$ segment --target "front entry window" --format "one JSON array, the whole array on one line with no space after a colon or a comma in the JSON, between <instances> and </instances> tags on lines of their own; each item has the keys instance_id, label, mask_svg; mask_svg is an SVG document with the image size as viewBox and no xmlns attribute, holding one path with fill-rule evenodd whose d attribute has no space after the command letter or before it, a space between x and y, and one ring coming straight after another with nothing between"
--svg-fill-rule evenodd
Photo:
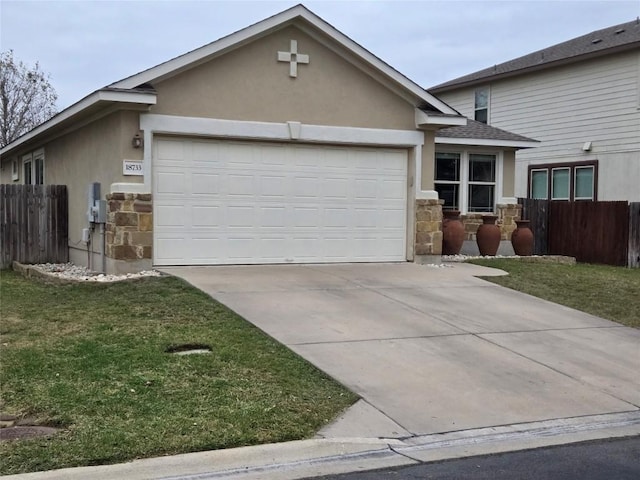
<instances>
[{"instance_id":1,"label":"front entry window","mask_svg":"<svg viewBox=\"0 0 640 480\"><path fill-rule=\"evenodd\" d=\"M436 152L435 159L435 189L438 193L439 198L444 201L443 210L460 210L464 212L474 212L481 213L494 211L497 193L496 189L497 167L497 155L493 154L460 152Z\"/></svg>"},{"instance_id":2,"label":"front entry window","mask_svg":"<svg viewBox=\"0 0 640 480\"><path fill-rule=\"evenodd\" d=\"M440 199L445 200L444 209L459 209L460 173L460 153L436 153L435 164L435 188L438 193Z\"/></svg>"},{"instance_id":3,"label":"front entry window","mask_svg":"<svg viewBox=\"0 0 640 480\"><path fill-rule=\"evenodd\" d=\"M495 155L477 154L469 154L469 201L468 212L493 212L495 201L495 175L496 159Z\"/></svg>"}]
</instances>

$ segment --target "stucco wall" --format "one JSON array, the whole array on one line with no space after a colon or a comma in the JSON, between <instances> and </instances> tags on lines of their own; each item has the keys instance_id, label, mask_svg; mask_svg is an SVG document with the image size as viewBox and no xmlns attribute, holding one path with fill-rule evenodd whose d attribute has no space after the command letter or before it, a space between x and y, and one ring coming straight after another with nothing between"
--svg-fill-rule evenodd
<instances>
[{"instance_id":1,"label":"stucco wall","mask_svg":"<svg viewBox=\"0 0 640 480\"><path fill-rule=\"evenodd\" d=\"M297 28L290 26L190 70L154 85L158 93L158 104L151 108L151 113L239 120L275 122L297 121L308 124L415 130L414 106ZM292 38L298 42L298 52L309 55L311 63L298 65L298 78L289 77L289 63L277 61L277 51L289 51Z\"/></svg>"},{"instance_id":2,"label":"stucco wall","mask_svg":"<svg viewBox=\"0 0 640 480\"><path fill-rule=\"evenodd\" d=\"M505 150L503 153L503 184L502 186L503 190L502 197L514 197L515 193L514 189L515 175L516 156L516 152L514 151Z\"/></svg>"},{"instance_id":3,"label":"stucco wall","mask_svg":"<svg viewBox=\"0 0 640 480\"><path fill-rule=\"evenodd\" d=\"M142 177L122 176L122 159L138 160L142 158L142 150L131 147L131 141L138 129L138 112L128 111L120 111L108 115L75 131L58 138L44 145L45 153L45 183L50 184L67 184L69 199L69 240L70 248L85 251L79 257L70 252L74 261L86 262L86 246L81 241L82 229L88 227L87 214L87 195L89 183L100 182L102 199L109 191L112 182L142 182ZM100 250L99 244L94 243L93 248L96 252Z\"/></svg>"}]
</instances>

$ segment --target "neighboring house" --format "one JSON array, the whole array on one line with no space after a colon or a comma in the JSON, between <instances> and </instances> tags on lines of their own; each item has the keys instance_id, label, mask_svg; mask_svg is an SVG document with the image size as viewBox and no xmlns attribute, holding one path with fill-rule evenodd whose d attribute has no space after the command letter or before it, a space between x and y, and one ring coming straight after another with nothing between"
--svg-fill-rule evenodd
<instances>
[{"instance_id":1,"label":"neighboring house","mask_svg":"<svg viewBox=\"0 0 640 480\"><path fill-rule=\"evenodd\" d=\"M410 261L441 252L441 206L437 196L458 189L462 194L460 208L478 212L500 212L506 229L514 222L507 215L514 203L513 178L516 149L536 146L533 140L472 122L414 83L303 7L296 6L215 42L98 90L2 149L1 182L63 184L69 186L69 257L74 263L99 265L101 251L106 255L106 271L115 272L171 265ZM93 181L101 184L100 198L106 201L106 217L87 219L88 192ZM83 228L92 231L91 243L83 242ZM434 163L436 146L448 155ZM105 227L104 246L97 233ZM444 176L434 183L436 170Z\"/></svg>"},{"instance_id":2,"label":"neighboring house","mask_svg":"<svg viewBox=\"0 0 640 480\"><path fill-rule=\"evenodd\" d=\"M615 200L640 201L640 20L630 22L600 30L447 82L429 89L430 93L436 95L462 114L491 125L532 137L541 142L538 148L517 152L515 192L517 196L561 200Z\"/></svg>"}]
</instances>

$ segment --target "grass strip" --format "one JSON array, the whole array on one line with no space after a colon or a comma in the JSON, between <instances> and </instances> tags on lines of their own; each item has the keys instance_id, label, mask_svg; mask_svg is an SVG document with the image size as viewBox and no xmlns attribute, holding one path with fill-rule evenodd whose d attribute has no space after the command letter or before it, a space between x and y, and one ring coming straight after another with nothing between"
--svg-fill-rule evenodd
<instances>
[{"instance_id":1,"label":"grass strip","mask_svg":"<svg viewBox=\"0 0 640 480\"><path fill-rule=\"evenodd\" d=\"M0 273L0 412L35 419L36 423L64 427L62 432L50 438L0 442L0 475L77 466L115 463L132 459L307 438L356 400L355 395L231 311L179 279L168 277L142 279L134 282L106 284L47 285L25 279L6 269ZM166 353L167 348L182 344L206 344L212 353L182 356Z\"/></svg>"},{"instance_id":2,"label":"grass strip","mask_svg":"<svg viewBox=\"0 0 640 480\"><path fill-rule=\"evenodd\" d=\"M522 292L560 304L632 327L640 328L640 269L590 264L577 264L573 265L559 264L529 263L511 259L478 259L469 261L474 264L501 269L509 273L509 276L491 277L483 277L488 281Z\"/></svg>"}]
</instances>

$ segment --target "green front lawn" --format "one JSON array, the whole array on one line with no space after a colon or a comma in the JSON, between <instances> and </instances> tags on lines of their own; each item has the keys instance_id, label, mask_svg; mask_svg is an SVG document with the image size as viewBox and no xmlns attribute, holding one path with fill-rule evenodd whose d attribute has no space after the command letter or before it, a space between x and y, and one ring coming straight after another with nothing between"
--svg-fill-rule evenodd
<instances>
[{"instance_id":1,"label":"green front lawn","mask_svg":"<svg viewBox=\"0 0 640 480\"><path fill-rule=\"evenodd\" d=\"M622 267L588 264L565 265L561 264L528 263L517 260L502 259L492 259L488 260L473 260L469 263L502 269L509 273L509 276L485 277L488 281L554 302L633 327L640 328L640 269L629 269Z\"/></svg>"},{"instance_id":2,"label":"green front lawn","mask_svg":"<svg viewBox=\"0 0 640 480\"><path fill-rule=\"evenodd\" d=\"M119 462L139 458L307 438L357 399L354 394L208 296L174 277L148 278L129 283L52 286L29 281L7 270L0 273L0 412L34 419L36 423L63 427L62 432L50 438L0 442L0 474ZM168 347L188 343L207 344L212 350L210 354L182 356L166 353Z\"/></svg>"}]
</instances>

